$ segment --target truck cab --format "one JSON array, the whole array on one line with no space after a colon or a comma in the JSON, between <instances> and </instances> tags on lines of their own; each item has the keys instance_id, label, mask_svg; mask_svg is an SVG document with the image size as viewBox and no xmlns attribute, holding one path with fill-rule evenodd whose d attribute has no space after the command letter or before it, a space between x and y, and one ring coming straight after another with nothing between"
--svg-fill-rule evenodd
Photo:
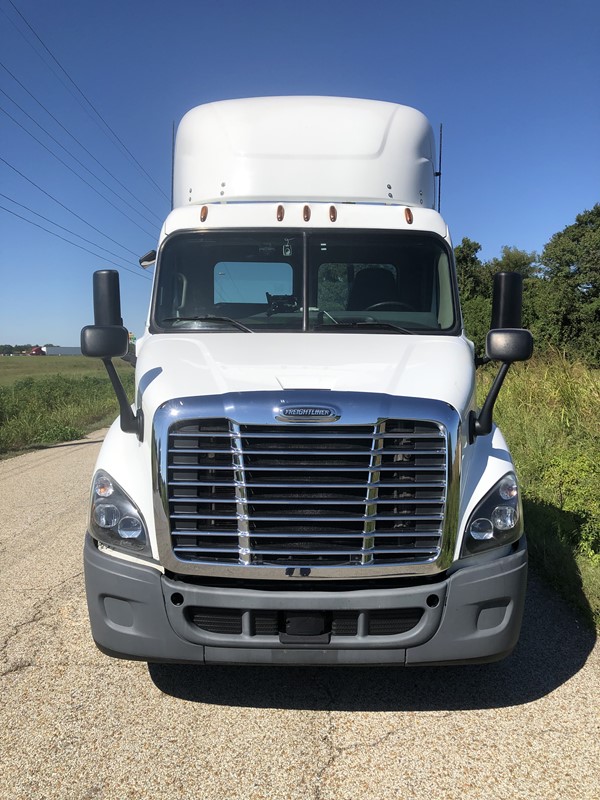
<instances>
[{"instance_id":1,"label":"truck cab","mask_svg":"<svg viewBox=\"0 0 600 800\"><path fill-rule=\"evenodd\" d=\"M391 103L343 98L293 97L222 101L192 109L179 125L174 158L174 207L162 227L157 250L145 259L157 265L145 334L137 340L136 391L133 405L125 396L110 359L127 351L127 330L122 326L116 273L106 270L95 275L95 324L82 330L82 352L104 360L120 400L121 414L106 436L93 477L85 556L86 589L93 637L102 651L117 657L186 663L305 664L435 664L492 661L509 654L518 639L525 593L527 555L519 489L508 447L492 419L493 405L511 363L531 356L531 335L521 328L519 276L498 276L487 358L501 361L500 373L482 409L475 404L475 350L464 334L450 234L435 206L435 147L430 125L420 111Z\"/></svg>"}]
</instances>

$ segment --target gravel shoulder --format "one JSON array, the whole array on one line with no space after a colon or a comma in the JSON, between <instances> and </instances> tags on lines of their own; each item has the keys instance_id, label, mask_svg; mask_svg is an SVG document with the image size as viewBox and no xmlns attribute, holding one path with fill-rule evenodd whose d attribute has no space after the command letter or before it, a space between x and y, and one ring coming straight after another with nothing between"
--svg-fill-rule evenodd
<instances>
[{"instance_id":1,"label":"gravel shoulder","mask_svg":"<svg viewBox=\"0 0 600 800\"><path fill-rule=\"evenodd\" d=\"M506 798L591 800L597 798L600 761L600 650L593 631L580 624L572 611L532 575L521 642L511 657L497 664L471 667L404 669L325 669L162 666L108 659L96 649L89 635L82 574L82 543L86 522L89 481L104 430L80 442L53 447L0 462L0 672L2 696L0 715L0 799L70 798L101 800L168 796L170 800L198 799L341 800Z\"/></svg>"}]
</instances>

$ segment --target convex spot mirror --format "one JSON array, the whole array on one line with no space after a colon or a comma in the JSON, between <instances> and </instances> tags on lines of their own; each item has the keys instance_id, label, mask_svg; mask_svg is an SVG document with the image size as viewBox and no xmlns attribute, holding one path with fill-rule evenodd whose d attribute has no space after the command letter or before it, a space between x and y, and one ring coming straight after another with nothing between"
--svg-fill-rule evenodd
<instances>
[{"instance_id":1,"label":"convex spot mirror","mask_svg":"<svg viewBox=\"0 0 600 800\"><path fill-rule=\"evenodd\" d=\"M94 325L84 327L81 332L81 350L84 355L90 357L106 358L121 357L127 354L129 346L129 337L128 330L122 326L104 326Z\"/></svg>"},{"instance_id":2,"label":"convex spot mirror","mask_svg":"<svg viewBox=\"0 0 600 800\"><path fill-rule=\"evenodd\" d=\"M529 330L518 328L505 328L488 331L486 342L486 354L489 359L499 361L505 363L511 363L519 361L525 361L532 357L533 350L533 337Z\"/></svg>"}]
</instances>

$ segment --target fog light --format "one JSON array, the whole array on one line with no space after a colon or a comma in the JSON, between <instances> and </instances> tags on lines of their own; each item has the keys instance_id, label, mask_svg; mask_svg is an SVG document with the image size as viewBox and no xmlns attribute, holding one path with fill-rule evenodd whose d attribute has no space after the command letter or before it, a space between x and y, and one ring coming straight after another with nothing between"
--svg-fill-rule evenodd
<instances>
[{"instance_id":1,"label":"fog light","mask_svg":"<svg viewBox=\"0 0 600 800\"><path fill-rule=\"evenodd\" d=\"M514 528L517 522L517 510L511 506L497 506L492 513L492 522L495 528L500 531L506 531Z\"/></svg>"},{"instance_id":2,"label":"fog light","mask_svg":"<svg viewBox=\"0 0 600 800\"><path fill-rule=\"evenodd\" d=\"M101 528L113 528L119 522L120 514L116 506L109 504L100 504L95 506L94 511L94 520Z\"/></svg>"},{"instance_id":3,"label":"fog light","mask_svg":"<svg viewBox=\"0 0 600 800\"><path fill-rule=\"evenodd\" d=\"M139 537L143 531L141 521L131 516L124 516L120 521L118 525L117 531L120 537L124 539L133 539Z\"/></svg>"},{"instance_id":4,"label":"fog light","mask_svg":"<svg viewBox=\"0 0 600 800\"><path fill-rule=\"evenodd\" d=\"M486 518L478 518L471 523L470 530L470 535L478 541L491 539L493 537L494 527L491 520Z\"/></svg>"}]
</instances>

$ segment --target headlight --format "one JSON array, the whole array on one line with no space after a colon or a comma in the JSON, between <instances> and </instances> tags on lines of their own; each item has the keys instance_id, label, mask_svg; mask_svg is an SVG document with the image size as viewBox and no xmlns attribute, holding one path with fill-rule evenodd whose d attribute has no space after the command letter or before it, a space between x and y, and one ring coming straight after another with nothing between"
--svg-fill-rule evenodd
<instances>
[{"instance_id":1,"label":"headlight","mask_svg":"<svg viewBox=\"0 0 600 800\"><path fill-rule=\"evenodd\" d=\"M507 473L493 488L477 506L470 516L465 532L461 555L465 557L495 547L511 543L519 539L523 532L523 520L521 500L516 478L513 473Z\"/></svg>"},{"instance_id":2,"label":"headlight","mask_svg":"<svg viewBox=\"0 0 600 800\"><path fill-rule=\"evenodd\" d=\"M97 540L115 548L143 556L151 556L146 526L140 511L119 485L106 472L100 471L93 477L90 519L90 533Z\"/></svg>"}]
</instances>

